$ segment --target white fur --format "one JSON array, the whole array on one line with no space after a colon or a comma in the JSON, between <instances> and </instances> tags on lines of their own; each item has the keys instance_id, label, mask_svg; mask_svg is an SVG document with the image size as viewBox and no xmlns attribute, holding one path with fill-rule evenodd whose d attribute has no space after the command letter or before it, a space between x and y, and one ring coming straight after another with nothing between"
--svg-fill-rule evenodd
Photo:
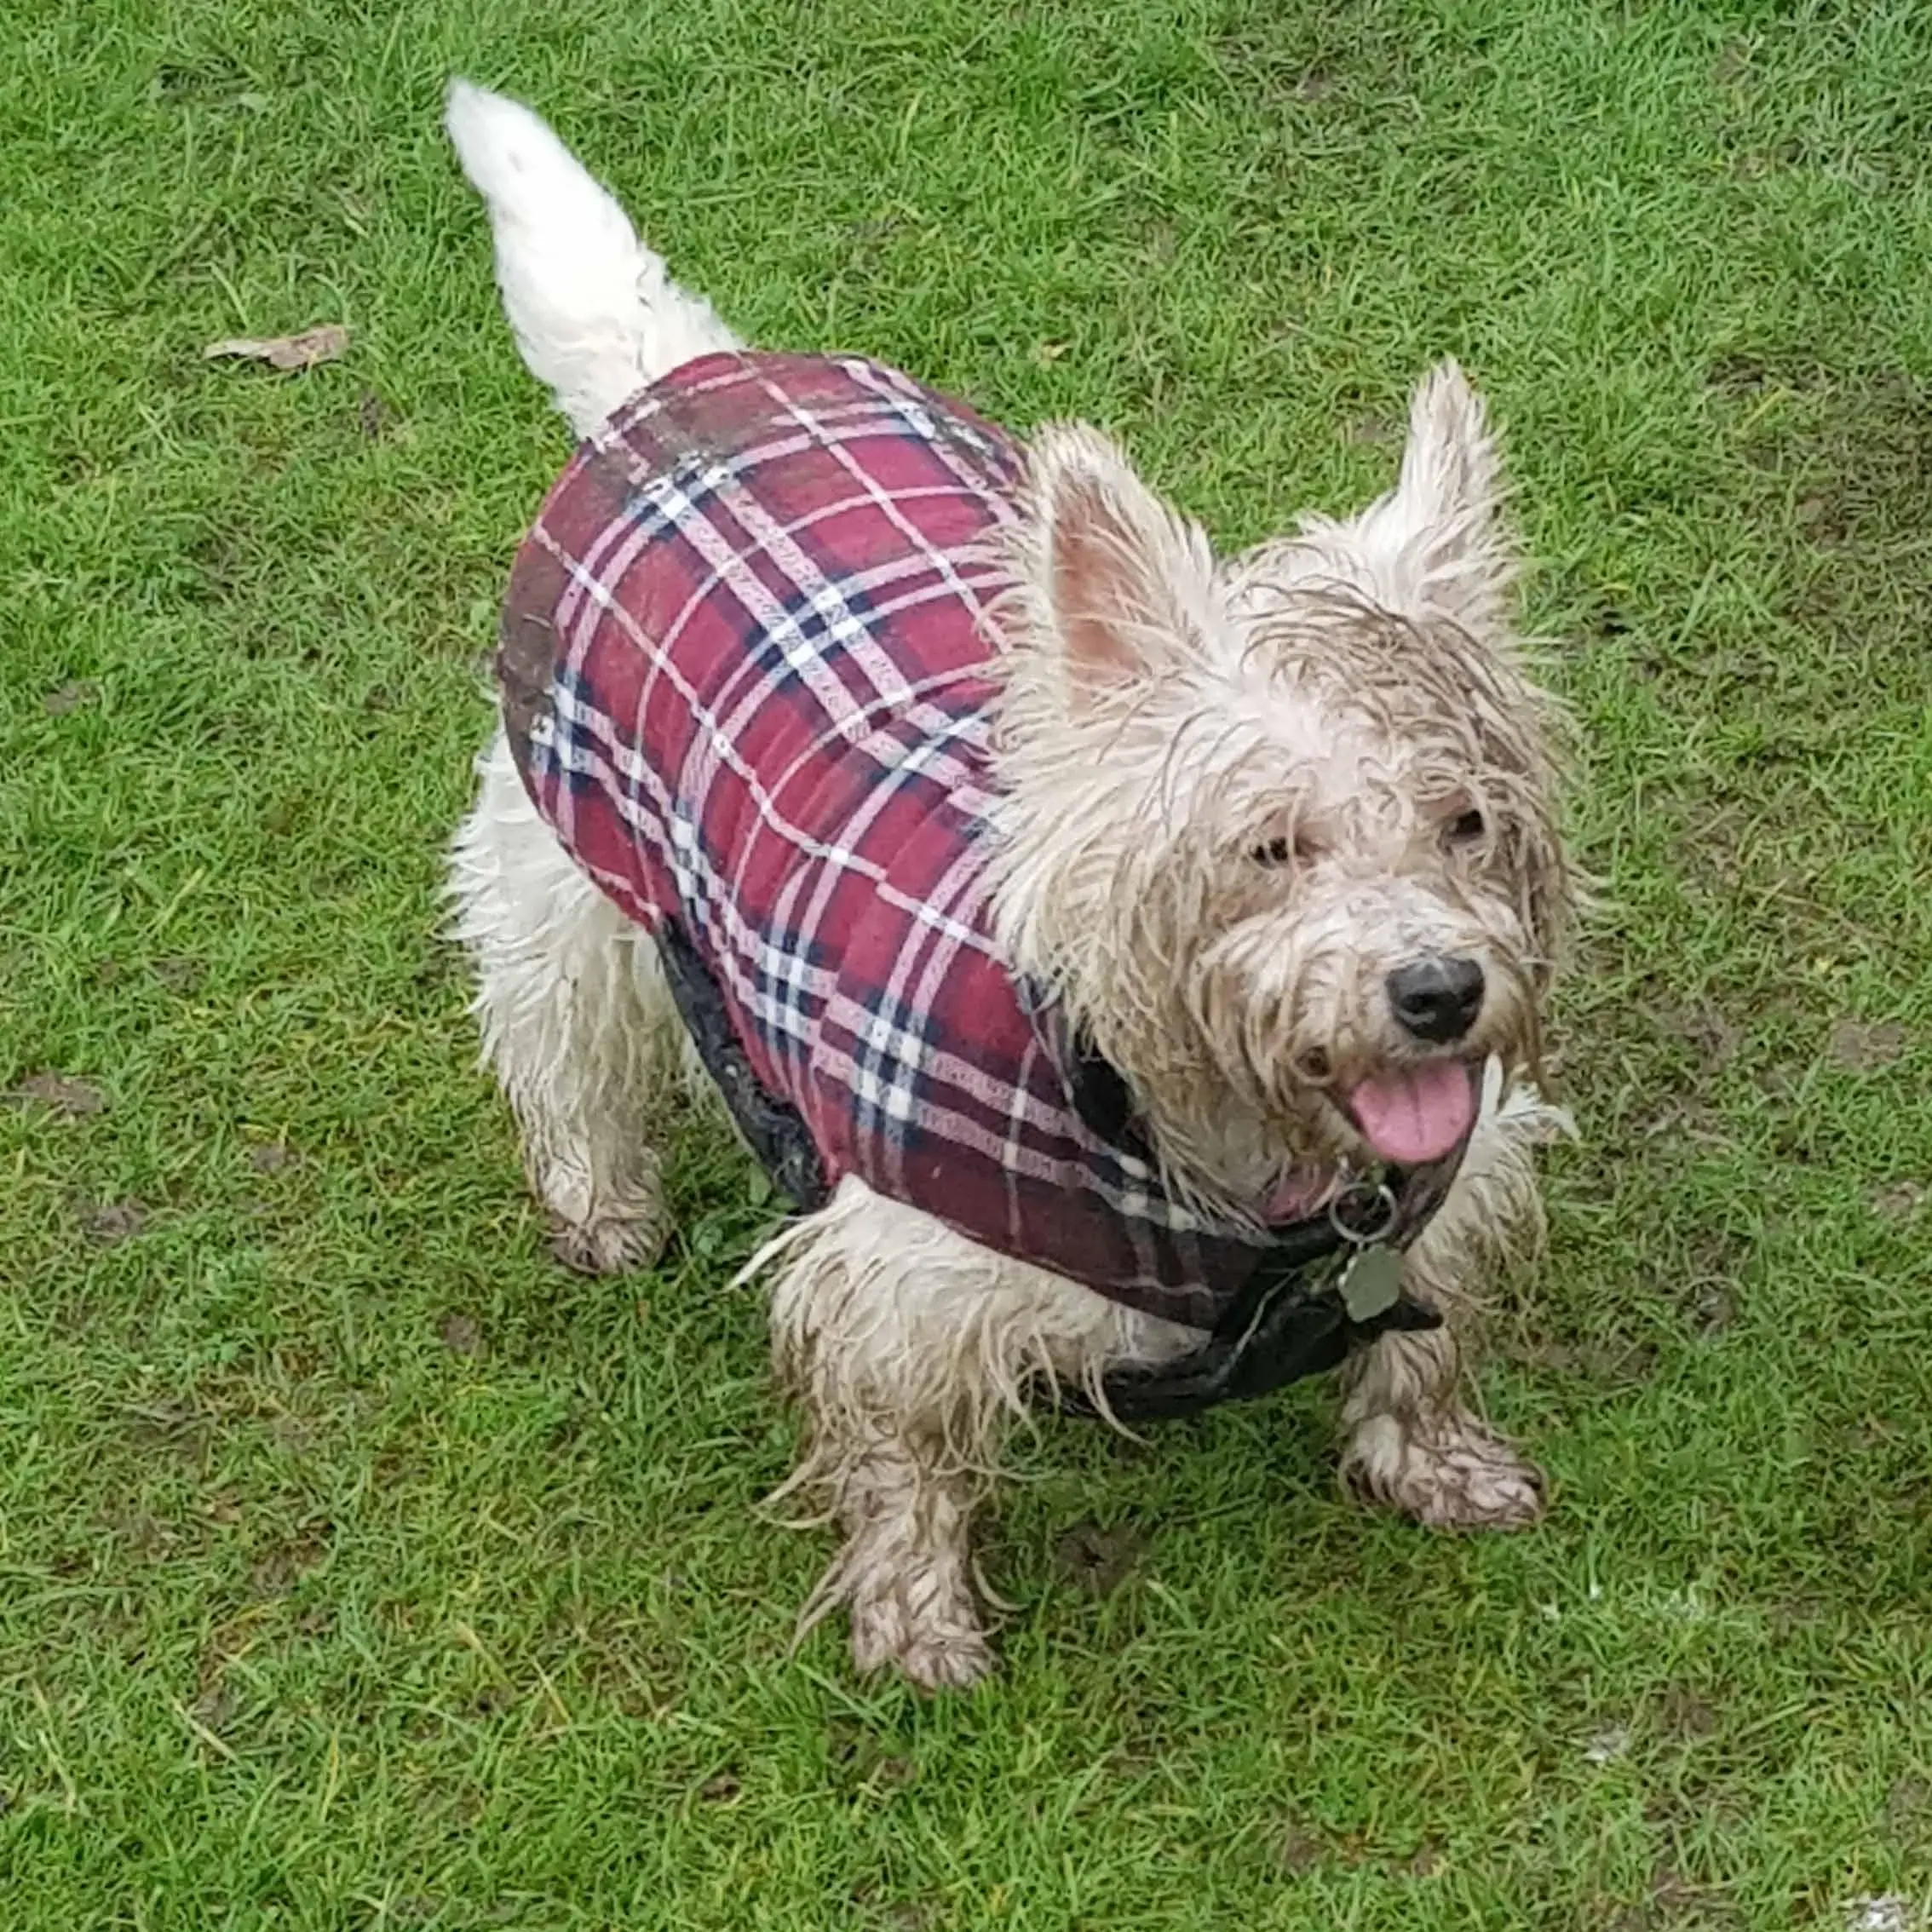
<instances>
[{"instance_id":1,"label":"white fur","mask_svg":"<svg viewBox=\"0 0 1932 1932\"><path fill-rule=\"evenodd\" d=\"M1446 1317L1437 1333L1383 1337L1352 1361L1344 1377L1343 1472L1354 1490L1431 1524L1518 1526L1540 1512L1541 1480L1468 1406L1462 1342L1483 1283L1540 1230L1532 1152L1562 1124L1526 1076L1570 894L1550 820L1547 710L1507 629L1510 556L1498 525L1498 465L1480 403L1452 364L1418 388L1398 486L1351 522L1307 517L1299 533L1228 561L1144 485L1108 439L1078 425L1038 434L997 641L1003 678L994 927L1015 965L1052 986L1130 1081L1171 1186L1239 1213L1279 1179L1360 1159L1348 1085L1425 1055L1389 1018L1383 975L1419 951L1458 950L1484 963L1490 991L1462 1052L1488 1062L1480 1114L1451 1196L1405 1262L1409 1292ZM1032 1266L996 1254L848 1177L825 1207L782 1231L746 1271L769 1278L774 1359L806 1412L806 1452L786 1488L844 1538L802 1621L846 1604L859 1667L891 1665L923 1685L964 1685L992 1665L969 1549L971 1509L998 1466L1002 1430L1055 1383L1097 1393L1110 1368L1169 1359L1197 1338ZM500 733L480 762L480 792L452 855L457 932L475 959L484 1047L518 1116L532 1182L574 1265L612 1269L648 1260L667 1232L656 1152L681 1033L651 947L585 880L530 807ZM447 118L464 169L489 204L504 303L526 360L584 435L644 382L703 353L739 346L707 304L679 290L614 204L529 111L457 81ZM1484 842L1464 852L1453 827L1480 807Z\"/></svg>"},{"instance_id":2,"label":"white fur","mask_svg":"<svg viewBox=\"0 0 1932 1932\"><path fill-rule=\"evenodd\" d=\"M452 846L449 891L458 910L452 930L473 957L484 1051L517 1116L530 1186L551 1214L557 1253L572 1266L595 1273L651 1262L669 1232L653 1139L676 1058L677 1027L651 940L629 923L566 854L532 805L500 729L478 762L479 797Z\"/></svg>"},{"instance_id":3,"label":"white fur","mask_svg":"<svg viewBox=\"0 0 1932 1932\"><path fill-rule=\"evenodd\" d=\"M672 284L661 258L641 243L624 212L528 107L457 79L449 89L445 124L468 177L488 205L495 241L497 279L506 312L524 359L579 436L589 438L612 411L641 387L700 354L742 346L706 302Z\"/></svg>"},{"instance_id":4,"label":"white fur","mask_svg":"<svg viewBox=\"0 0 1932 1932\"><path fill-rule=\"evenodd\" d=\"M1514 554L1498 526L1501 487L1499 467L1483 405L1453 360L1445 360L1417 388L1412 402L1408 438L1396 488L1346 524L1311 512L1300 520L1302 540L1326 569L1361 589L1384 607L1426 621L1445 617L1480 635L1497 635L1506 628L1503 601L1514 580Z\"/></svg>"}]
</instances>

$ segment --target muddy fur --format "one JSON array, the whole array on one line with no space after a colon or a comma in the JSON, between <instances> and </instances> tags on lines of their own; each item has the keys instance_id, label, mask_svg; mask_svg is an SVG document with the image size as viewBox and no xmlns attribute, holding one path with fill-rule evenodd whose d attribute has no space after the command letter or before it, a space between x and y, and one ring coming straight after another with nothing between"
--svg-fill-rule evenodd
<instances>
[{"instance_id":1,"label":"muddy fur","mask_svg":"<svg viewBox=\"0 0 1932 1932\"><path fill-rule=\"evenodd\" d=\"M993 837L994 931L1010 965L1049 986L1129 1083L1169 1187L1236 1220L1297 1178L1322 1185L1383 1157L1364 1111L1372 1095L1454 1062L1470 1079L1465 1153L1451 1198L1406 1257L1406 1286L1446 1319L1440 1331L1384 1337L1343 1373L1341 1470L1354 1491L1432 1525L1518 1527L1542 1510L1541 1479L1474 1410L1465 1381L1469 1318L1499 1266L1538 1239L1533 1149L1563 1124L1537 1092L1541 1014L1574 898L1555 821L1554 716L1512 632L1512 550L1500 520L1498 456L1480 400L1448 363L1418 387L1396 487L1352 520L1305 517L1298 532L1223 561L1095 429L1053 425L1030 439L1028 479L992 641L1001 689ZM805 1453L782 1498L842 1540L804 1619L844 1606L860 1668L893 1666L924 1686L968 1684L992 1665L969 1538L973 1511L998 1471L1002 1432L1055 1382L1095 1392L1108 1369L1180 1354L1199 1337L967 1239L847 1177L824 1208L784 1229L748 1271L768 1284L776 1365L805 1416ZM474 959L484 1047L520 1122L531 1181L575 1265L608 1270L647 1262L668 1233L658 1150L670 1086L689 1069L652 946L586 881L530 805L500 733L480 761L480 792L454 847L457 929ZM448 123L464 167L490 206L503 302L526 360L582 434L646 383L699 354L739 345L707 304L677 288L618 208L526 109L457 83ZM1441 957L1480 968L1481 1007L1452 1037L1423 1038L1395 1009L1392 974Z\"/></svg>"}]
</instances>

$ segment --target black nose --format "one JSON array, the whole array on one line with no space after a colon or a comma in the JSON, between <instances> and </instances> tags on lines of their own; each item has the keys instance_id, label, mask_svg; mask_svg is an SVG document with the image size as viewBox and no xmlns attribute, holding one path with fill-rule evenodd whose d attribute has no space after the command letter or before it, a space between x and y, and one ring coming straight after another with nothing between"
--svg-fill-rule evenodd
<instances>
[{"instance_id":1,"label":"black nose","mask_svg":"<svg viewBox=\"0 0 1932 1932\"><path fill-rule=\"evenodd\" d=\"M1476 961L1460 956L1430 956L1412 962L1388 974L1384 985L1394 1015L1404 1029L1420 1040L1442 1044L1462 1038L1473 1025L1481 1008L1485 992L1484 974Z\"/></svg>"}]
</instances>

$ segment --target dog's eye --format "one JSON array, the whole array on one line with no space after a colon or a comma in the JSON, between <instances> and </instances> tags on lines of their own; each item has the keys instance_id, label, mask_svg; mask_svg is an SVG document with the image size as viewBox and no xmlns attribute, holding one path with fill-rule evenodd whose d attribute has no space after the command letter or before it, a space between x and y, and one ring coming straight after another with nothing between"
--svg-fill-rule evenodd
<instances>
[{"instance_id":1,"label":"dog's eye","mask_svg":"<svg viewBox=\"0 0 1932 1932\"><path fill-rule=\"evenodd\" d=\"M1466 845L1480 841L1486 832L1486 821L1481 809L1471 808L1462 813L1446 823L1444 828L1444 837L1450 844Z\"/></svg>"}]
</instances>

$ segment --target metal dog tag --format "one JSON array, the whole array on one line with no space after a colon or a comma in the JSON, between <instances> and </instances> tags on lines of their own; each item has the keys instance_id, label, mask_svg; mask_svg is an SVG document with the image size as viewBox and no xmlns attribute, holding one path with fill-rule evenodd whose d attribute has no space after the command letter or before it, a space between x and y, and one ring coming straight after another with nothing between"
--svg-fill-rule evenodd
<instances>
[{"instance_id":1,"label":"metal dog tag","mask_svg":"<svg viewBox=\"0 0 1932 1932\"><path fill-rule=\"evenodd\" d=\"M1338 1286L1350 1321L1360 1324L1383 1314L1399 1300L1402 1272L1401 1258L1396 1251L1380 1245L1361 1247L1349 1262Z\"/></svg>"}]
</instances>

